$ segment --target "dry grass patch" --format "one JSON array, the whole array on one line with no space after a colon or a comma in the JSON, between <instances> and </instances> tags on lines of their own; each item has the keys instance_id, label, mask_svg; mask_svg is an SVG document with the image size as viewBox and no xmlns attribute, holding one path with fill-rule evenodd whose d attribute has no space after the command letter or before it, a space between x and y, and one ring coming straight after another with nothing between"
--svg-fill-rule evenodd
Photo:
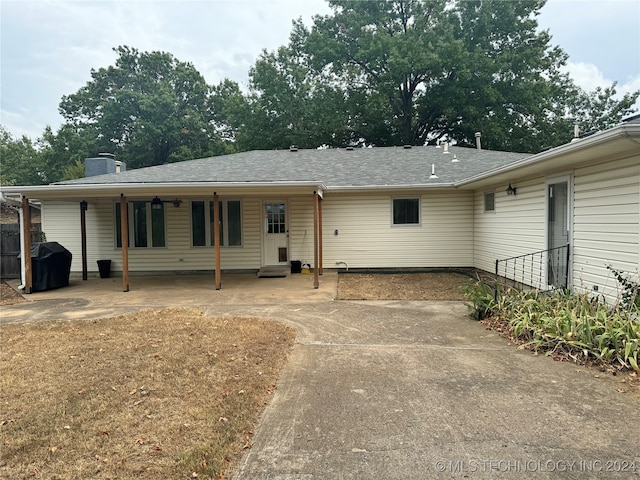
<instances>
[{"instance_id":1,"label":"dry grass patch","mask_svg":"<svg viewBox=\"0 0 640 480\"><path fill-rule=\"evenodd\" d=\"M280 323L256 318L207 318L196 308L156 311L144 311L109 319L2 325L0 329L2 348L0 352L0 440L1 444L0 477L5 478L99 479L124 478L154 479L165 478L223 478L236 466L243 449L250 447L252 431L275 385L278 374L294 341L294 329Z\"/></svg>"},{"instance_id":2,"label":"dry grass patch","mask_svg":"<svg viewBox=\"0 0 640 480\"><path fill-rule=\"evenodd\" d=\"M0 305L10 305L18 303L21 303L26 301L22 295L6 283L2 282L0 285Z\"/></svg>"},{"instance_id":3,"label":"dry grass patch","mask_svg":"<svg viewBox=\"0 0 640 480\"><path fill-rule=\"evenodd\" d=\"M394 274L388 273L362 274L350 273L338 275L338 292L337 299L342 300L440 300L461 301L465 299L460 287L464 284L469 282L469 276L453 273L410 273Z\"/></svg>"}]
</instances>

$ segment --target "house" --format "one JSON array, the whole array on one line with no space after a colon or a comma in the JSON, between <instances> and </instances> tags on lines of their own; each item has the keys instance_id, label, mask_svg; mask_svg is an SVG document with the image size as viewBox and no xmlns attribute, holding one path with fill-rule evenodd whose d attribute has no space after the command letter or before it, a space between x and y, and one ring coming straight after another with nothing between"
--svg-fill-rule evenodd
<instances>
[{"instance_id":1,"label":"house","mask_svg":"<svg viewBox=\"0 0 640 480\"><path fill-rule=\"evenodd\" d=\"M476 148L450 146L353 148L306 150L253 151L100 175L45 186L3 187L3 194L41 200L43 229L49 240L57 241L74 253L72 271L85 273L101 259L111 259L113 271L122 272L124 290L128 289L128 273L215 272L216 288L220 288L221 271L252 271L297 260L313 266L316 288L323 268L475 267L493 272L497 260L540 252L538 283L553 285L565 281L575 289L597 289L606 295L615 296L615 281L605 266L610 265L632 273L638 270L640 251L640 124L636 118L613 128L535 155L492 151ZM547 251L565 248L565 260L556 259ZM515 276L526 283L529 276L519 265Z\"/></svg>"}]
</instances>

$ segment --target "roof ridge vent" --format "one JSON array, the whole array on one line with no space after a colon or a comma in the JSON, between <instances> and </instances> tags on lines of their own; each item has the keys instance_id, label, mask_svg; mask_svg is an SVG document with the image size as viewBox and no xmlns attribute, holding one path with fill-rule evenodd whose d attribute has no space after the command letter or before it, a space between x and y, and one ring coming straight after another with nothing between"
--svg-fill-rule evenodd
<instances>
[{"instance_id":1,"label":"roof ridge vent","mask_svg":"<svg viewBox=\"0 0 640 480\"><path fill-rule=\"evenodd\" d=\"M354 147L352 146L348 146L344 149L347 151L353 151L354 149Z\"/></svg>"},{"instance_id":2,"label":"roof ridge vent","mask_svg":"<svg viewBox=\"0 0 640 480\"><path fill-rule=\"evenodd\" d=\"M459 161L457 157L458 156L454 154L453 158L451 162L452 163L459 163Z\"/></svg>"},{"instance_id":3,"label":"roof ridge vent","mask_svg":"<svg viewBox=\"0 0 640 480\"><path fill-rule=\"evenodd\" d=\"M295 145L291 145L289 148L290 152L296 152L298 151L298 147Z\"/></svg>"},{"instance_id":4,"label":"roof ridge vent","mask_svg":"<svg viewBox=\"0 0 640 480\"><path fill-rule=\"evenodd\" d=\"M412 147L412 145L408 144L406 144L402 147L405 149L411 149Z\"/></svg>"}]
</instances>

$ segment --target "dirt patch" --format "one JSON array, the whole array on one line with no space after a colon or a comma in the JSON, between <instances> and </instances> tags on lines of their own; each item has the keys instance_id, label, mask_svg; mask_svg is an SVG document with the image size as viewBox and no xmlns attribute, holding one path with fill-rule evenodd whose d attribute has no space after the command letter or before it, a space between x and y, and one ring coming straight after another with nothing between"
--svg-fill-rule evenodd
<instances>
[{"instance_id":1,"label":"dirt patch","mask_svg":"<svg viewBox=\"0 0 640 480\"><path fill-rule=\"evenodd\" d=\"M158 311L142 311L110 319L0 325L2 344L0 352L0 445L2 449L0 478L106 479L111 478L226 478L228 472L235 468L244 449L251 447L253 430L276 384L278 373L292 347L295 334L292 328L277 322L255 318L209 318L196 309L174 309Z\"/></svg>"},{"instance_id":2,"label":"dirt patch","mask_svg":"<svg viewBox=\"0 0 640 480\"><path fill-rule=\"evenodd\" d=\"M347 274L340 274L338 278L338 292L337 299L342 300L420 300L461 301L465 300L460 286L471 281L470 277L464 274L452 273L351 273Z\"/></svg>"},{"instance_id":3,"label":"dirt patch","mask_svg":"<svg viewBox=\"0 0 640 480\"><path fill-rule=\"evenodd\" d=\"M17 303L21 303L26 301L19 292L15 290L10 286L3 281L0 285L0 305L12 305Z\"/></svg>"}]
</instances>

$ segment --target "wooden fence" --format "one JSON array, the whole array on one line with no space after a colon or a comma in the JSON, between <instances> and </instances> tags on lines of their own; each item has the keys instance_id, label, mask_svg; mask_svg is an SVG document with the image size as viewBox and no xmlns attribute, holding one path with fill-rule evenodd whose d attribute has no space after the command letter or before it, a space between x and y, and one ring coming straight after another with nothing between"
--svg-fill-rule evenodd
<instances>
[{"instance_id":1,"label":"wooden fence","mask_svg":"<svg viewBox=\"0 0 640 480\"><path fill-rule=\"evenodd\" d=\"M18 257L20 253L20 224L0 224L0 279L4 279L19 278L21 273L20 260ZM33 224L31 228L31 242L37 242L42 241L41 224Z\"/></svg>"}]
</instances>

